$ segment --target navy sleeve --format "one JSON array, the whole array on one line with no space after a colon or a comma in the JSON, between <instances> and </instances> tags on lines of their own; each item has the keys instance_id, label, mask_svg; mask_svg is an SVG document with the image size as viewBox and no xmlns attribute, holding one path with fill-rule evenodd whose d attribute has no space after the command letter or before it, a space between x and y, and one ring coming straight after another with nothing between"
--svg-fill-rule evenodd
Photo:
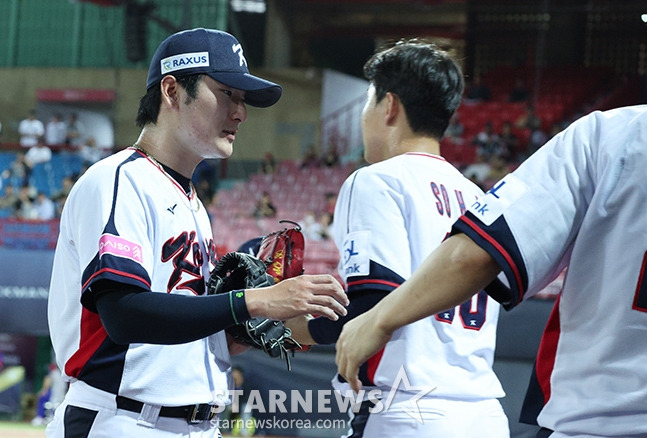
<instances>
[{"instance_id":1,"label":"navy sleeve","mask_svg":"<svg viewBox=\"0 0 647 438\"><path fill-rule=\"evenodd\" d=\"M207 296L189 296L158 293L132 288L124 290L104 289L97 293L96 306L103 325L109 337L117 344L145 343L170 345L189 342L206 337L250 318L244 300L244 292L239 291Z\"/></svg>"},{"instance_id":2,"label":"navy sleeve","mask_svg":"<svg viewBox=\"0 0 647 438\"><path fill-rule=\"evenodd\" d=\"M453 226L451 234L464 233L489 254L499 264L509 283L509 287L504 285L498 278L484 289L490 296L501 304L506 310L510 310L521 302L527 289L528 281L528 276L521 252L514 239L513 235L503 217L498 218L491 226L484 225L469 211L457 220Z\"/></svg>"},{"instance_id":3,"label":"navy sleeve","mask_svg":"<svg viewBox=\"0 0 647 438\"><path fill-rule=\"evenodd\" d=\"M349 295L350 304L347 308L347 315L340 317L336 322L324 317L315 318L309 321L308 325L308 329L312 338L319 344L331 344L337 341L344 325L348 321L369 310L377 304L380 300L386 296L388 292L377 290L366 290Z\"/></svg>"}]
</instances>

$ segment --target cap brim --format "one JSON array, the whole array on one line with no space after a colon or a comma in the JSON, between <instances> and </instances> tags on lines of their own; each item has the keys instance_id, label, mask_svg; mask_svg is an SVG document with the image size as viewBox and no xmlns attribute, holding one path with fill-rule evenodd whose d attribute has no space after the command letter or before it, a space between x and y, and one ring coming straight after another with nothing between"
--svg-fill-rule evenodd
<instances>
[{"instance_id":1,"label":"cap brim","mask_svg":"<svg viewBox=\"0 0 647 438\"><path fill-rule=\"evenodd\" d=\"M233 88L245 91L245 102L250 105L256 107L268 107L276 103L280 98L282 94L282 87L277 84L247 73L231 72L214 72L206 74L215 80Z\"/></svg>"}]
</instances>

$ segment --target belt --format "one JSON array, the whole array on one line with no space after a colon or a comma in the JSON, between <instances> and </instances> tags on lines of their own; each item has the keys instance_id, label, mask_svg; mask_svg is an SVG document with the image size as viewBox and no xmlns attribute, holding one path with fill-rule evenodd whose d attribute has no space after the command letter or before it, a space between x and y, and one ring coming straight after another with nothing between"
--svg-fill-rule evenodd
<instances>
[{"instance_id":1,"label":"belt","mask_svg":"<svg viewBox=\"0 0 647 438\"><path fill-rule=\"evenodd\" d=\"M176 406L170 407L162 406L159 412L159 416L163 417L178 418L184 418L190 424L195 424L214 419L217 415L219 410L217 405L207 404L193 404L195 405ZM141 413L144 403L118 395L116 399L117 408L137 413Z\"/></svg>"}]
</instances>

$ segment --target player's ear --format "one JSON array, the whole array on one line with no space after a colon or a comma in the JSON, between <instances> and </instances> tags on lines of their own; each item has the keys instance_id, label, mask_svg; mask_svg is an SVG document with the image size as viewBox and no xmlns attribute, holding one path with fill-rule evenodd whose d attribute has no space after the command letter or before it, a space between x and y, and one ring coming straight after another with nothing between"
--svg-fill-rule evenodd
<instances>
[{"instance_id":1,"label":"player's ear","mask_svg":"<svg viewBox=\"0 0 647 438\"><path fill-rule=\"evenodd\" d=\"M179 86L175 77L171 75L166 75L168 76L163 77L160 84L162 101L166 104L170 106L176 106L179 98L178 91L179 93Z\"/></svg>"},{"instance_id":2,"label":"player's ear","mask_svg":"<svg viewBox=\"0 0 647 438\"><path fill-rule=\"evenodd\" d=\"M397 119L400 112L400 101L399 97L395 94L391 92L387 92L384 99L385 103L385 123L390 126L394 124Z\"/></svg>"}]
</instances>

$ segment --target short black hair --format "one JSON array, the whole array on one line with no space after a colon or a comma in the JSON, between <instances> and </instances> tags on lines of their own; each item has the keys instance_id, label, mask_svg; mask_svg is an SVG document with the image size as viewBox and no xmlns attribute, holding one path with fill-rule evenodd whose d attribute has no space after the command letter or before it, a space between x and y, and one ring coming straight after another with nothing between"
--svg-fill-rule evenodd
<instances>
[{"instance_id":1,"label":"short black hair","mask_svg":"<svg viewBox=\"0 0 647 438\"><path fill-rule=\"evenodd\" d=\"M141 128L148 124L156 124L159 113L161 101L161 92L158 83L156 86L152 86L148 89L146 94L140 99L140 103L136 119L136 125ZM197 98L197 92L198 82L204 74L195 74L179 77L177 78L177 82L184 88L191 100Z\"/></svg>"},{"instance_id":2,"label":"short black hair","mask_svg":"<svg viewBox=\"0 0 647 438\"><path fill-rule=\"evenodd\" d=\"M363 69L366 79L375 87L377 103L389 92L397 95L405 108L408 122L414 132L429 135L439 140L442 138L451 118L461 103L464 87L464 79L461 69L448 53L425 39L415 38L388 43L380 48L365 64Z\"/></svg>"}]
</instances>

